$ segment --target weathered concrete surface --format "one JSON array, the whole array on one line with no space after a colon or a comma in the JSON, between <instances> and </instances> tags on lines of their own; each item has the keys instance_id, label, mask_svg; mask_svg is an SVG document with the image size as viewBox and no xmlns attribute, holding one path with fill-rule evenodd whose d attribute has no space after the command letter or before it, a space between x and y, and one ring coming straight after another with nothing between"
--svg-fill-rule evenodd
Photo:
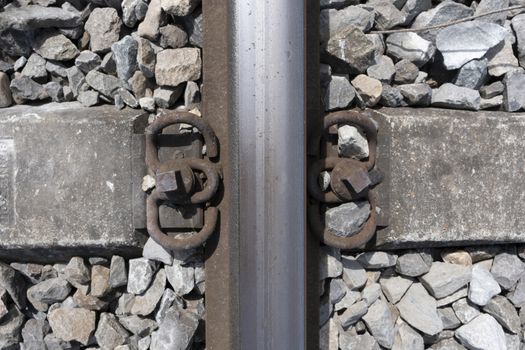
<instances>
[{"instance_id":1,"label":"weathered concrete surface","mask_svg":"<svg viewBox=\"0 0 525 350\"><path fill-rule=\"evenodd\" d=\"M378 167L386 173L385 181L378 188L384 213L389 213L389 226L379 231L374 246L386 248L404 246L475 244L485 242L525 242L525 114L513 114L501 112L474 112L434 109L404 109L380 109L375 118L379 124L379 152Z\"/></svg>"},{"instance_id":2,"label":"weathered concrete surface","mask_svg":"<svg viewBox=\"0 0 525 350\"><path fill-rule=\"evenodd\" d=\"M144 175L144 166L139 158L132 158L134 133L144 121L141 111L129 110L117 111L112 106L85 108L76 103L50 104L38 107L18 106L0 110L0 258L43 261L54 260L77 254L85 255L92 254L103 255L113 253L134 254L144 242L145 234L134 231L133 220L133 197L141 199L140 183L133 183L133 175L138 176L137 169Z\"/></svg>"}]
</instances>

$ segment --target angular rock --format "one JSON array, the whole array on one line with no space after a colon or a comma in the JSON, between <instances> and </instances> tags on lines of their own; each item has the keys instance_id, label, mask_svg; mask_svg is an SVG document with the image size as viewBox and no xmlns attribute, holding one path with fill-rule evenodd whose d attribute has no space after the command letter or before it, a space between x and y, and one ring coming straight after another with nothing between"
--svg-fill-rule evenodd
<instances>
[{"instance_id":1,"label":"angular rock","mask_svg":"<svg viewBox=\"0 0 525 350\"><path fill-rule=\"evenodd\" d=\"M389 55L399 60L405 59L413 63L417 66L420 67L429 61L435 55L435 48L432 42L426 40L417 34L409 32L407 33L395 33L388 36L386 40L386 48Z\"/></svg>"},{"instance_id":2,"label":"angular rock","mask_svg":"<svg viewBox=\"0 0 525 350\"><path fill-rule=\"evenodd\" d=\"M340 349L361 349L380 350L378 343L372 336L367 333L360 335L354 335L348 334L342 331L339 336L339 343Z\"/></svg>"},{"instance_id":3,"label":"angular rock","mask_svg":"<svg viewBox=\"0 0 525 350\"><path fill-rule=\"evenodd\" d=\"M103 72L113 75L116 74L116 64L113 58L113 53L109 51L104 57L101 62L100 66Z\"/></svg>"},{"instance_id":4,"label":"angular rock","mask_svg":"<svg viewBox=\"0 0 525 350\"><path fill-rule=\"evenodd\" d=\"M9 78L6 73L0 72L0 108L9 107L13 102L13 101L10 89L10 83Z\"/></svg>"},{"instance_id":5,"label":"angular rock","mask_svg":"<svg viewBox=\"0 0 525 350\"><path fill-rule=\"evenodd\" d=\"M498 95L502 94L504 90L504 86L502 82L500 81L496 81L496 82L489 84L491 85L486 85L480 88L480 94L482 98L489 99Z\"/></svg>"},{"instance_id":6,"label":"angular rock","mask_svg":"<svg viewBox=\"0 0 525 350\"><path fill-rule=\"evenodd\" d=\"M416 16L420 14L421 12L426 11L432 8L432 0L407 0L402 9L406 14L406 19L405 24L410 24Z\"/></svg>"},{"instance_id":7,"label":"angular rock","mask_svg":"<svg viewBox=\"0 0 525 350\"><path fill-rule=\"evenodd\" d=\"M402 255L398 257L396 264L396 272L402 275L412 277L417 277L422 275L428 272L432 264L432 255L422 252L410 252Z\"/></svg>"},{"instance_id":8,"label":"angular rock","mask_svg":"<svg viewBox=\"0 0 525 350\"><path fill-rule=\"evenodd\" d=\"M119 316L132 314L131 313L131 309L133 305L136 296L132 294L131 294L126 293L122 294L118 300L118 304L116 310L115 309L115 314Z\"/></svg>"},{"instance_id":9,"label":"angular rock","mask_svg":"<svg viewBox=\"0 0 525 350\"><path fill-rule=\"evenodd\" d=\"M416 65L405 59L403 59L395 64L395 69L396 73L395 74L394 80L396 84L409 84L414 82L418 78L419 71Z\"/></svg>"},{"instance_id":10,"label":"angular rock","mask_svg":"<svg viewBox=\"0 0 525 350\"><path fill-rule=\"evenodd\" d=\"M373 252L367 252L360 255L357 259L365 269L378 269L390 267L396 265L397 255L390 254L386 252L378 251Z\"/></svg>"},{"instance_id":11,"label":"angular rock","mask_svg":"<svg viewBox=\"0 0 525 350\"><path fill-rule=\"evenodd\" d=\"M328 41L331 37L344 30L349 26L355 26L364 32L368 32L373 27L375 15L373 10L357 6L349 6L339 10L331 9L322 10L320 16L320 37L321 45L325 46Z\"/></svg>"},{"instance_id":12,"label":"angular rock","mask_svg":"<svg viewBox=\"0 0 525 350\"><path fill-rule=\"evenodd\" d=\"M91 274L91 294L96 297L100 297L104 296L110 292L111 288L109 284L110 269L104 266L100 265L96 265L92 267Z\"/></svg>"},{"instance_id":13,"label":"angular rock","mask_svg":"<svg viewBox=\"0 0 525 350\"><path fill-rule=\"evenodd\" d=\"M362 292L362 297L363 301L365 301L368 306L372 305L381 295L381 288L379 284L377 283L371 283L364 288Z\"/></svg>"},{"instance_id":14,"label":"angular rock","mask_svg":"<svg viewBox=\"0 0 525 350\"><path fill-rule=\"evenodd\" d=\"M384 294L390 303L395 304L401 299L413 282L411 279L408 279L401 276L394 276L386 278L382 278L378 281L382 289L383 294Z\"/></svg>"},{"instance_id":15,"label":"angular rock","mask_svg":"<svg viewBox=\"0 0 525 350\"><path fill-rule=\"evenodd\" d=\"M14 68L15 71L19 71L24 67L27 62L27 58L26 58L22 56L15 61L13 69Z\"/></svg>"},{"instance_id":16,"label":"angular rock","mask_svg":"<svg viewBox=\"0 0 525 350\"><path fill-rule=\"evenodd\" d=\"M492 50L487 56L488 62L487 67L489 76L498 77L502 76L511 71L519 69L519 62L514 53L511 41L507 38L504 43L499 50Z\"/></svg>"},{"instance_id":17,"label":"angular rock","mask_svg":"<svg viewBox=\"0 0 525 350\"><path fill-rule=\"evenodd\" d=\"M483 306L487 304L492 297L500 293L501 289L499 285L490 272L485 269L479 265L474 265L472 269L472 278L470 283L468 295L468 299L473 303L477 305Z\"/></svg>"},{"instance_id":18,"label":"angular rock","mask_svg":"<svg viewBox=\"0 0 525 350\"><path fill-rule=\"evenodd\" d=\"M360 298L361 300L361 294L359 291L351 290L347 289L345 296L337 303L334 306L334 310L338 312L339 311L344 310L355 304Z\"/></svg>"},{"instance_id":19,"label":"angular rock","mask_svg":"<svg viewBox=\"0 0 525 350\"><path fill-rule=\"evenodd\" d=\"M356 259L349 257L345 257L341 259L343 267L343 279L350 289L355 290L360 288L366 284L367 280L367 276L366 272L360 263Z\"/></svg>"},{"instance_id":20,"label":"angular rock","mask_svg":"<svg viewBox=\"0 0 525 350\"><path fill-rule=\"evenodd\" d=\"M52 81L45 84L44 85L44 89L53 102L64 102L64 98L63 87L57 82Z\"/></svg>"},{"instance_id":21,"label":"angular rock","mask_svg":"<svg viewBox=\"0 0 525 350\"><path fill-rule=\"evenodd\" d=\"M164 48L170 48L175 49L183 47L187 44L188 40L188 36L186 32L181 28L175 25L167 24L169 25L164 26L159 29L160 33L160 37L159 42L160 46Z\"/></svg>"},{"instance_id":22,"label":"angular rock","mask_svg":"<svg viewBox=\"0 0 525 350\"><path fill-rule=\"evenodd\" d=\"M19 7L12 6L6 7L4 11L0 13L0 29L10 28L21 31L25 31L29 29L59 27L67 28L76 27L82 24L79 13L65 10L57 7L46 7L35 5L24 5Z\"/></svg>"},{"instance_id":23,"label":"angular rock","mask_svg":"<svg viewBox=\"0 0 525 350\"><path fill-rule=\"evenodd\" d=\"M350 306L339 316L339 320L341 325L345 329L359 321L368 311L369 305L364 301L359 301L354 304Z\"/></svg>"},{"instance_id":24,"label":"angular rock","mask_svg":"<svg viewBox=\"0 0 525 350\"><path fill-rule=\"evenodd\" d=\"M505 87L503 94L503 106L504 110L509 112L513 112L521 110L525 108L525 96L521 92L521 88L525 82L525 72L519 71L509 71L505 76L503 82Z\"/></svg>"},{"instance_id":25,"label":"angular rock","mask_svg":"<svg viewBox=\"0 0 525 350\"><path fill-rule=\"evenodd\" d=\"M157 266L155 262L144 258L138 258L134 259L129 259L129 269L128 282L127 289L128 293L141 294L146 291L149 286L150 285L156 270Z\"/></svg>"},{"instance_id":26,"label":"angular rock","mask_svg":"<svg viewBox=\"0 0 525 350\"><path fill-rule=\"evenodd\" d=\"M92 334L95 329L96 312L80 308L55 308L48 313L48 320L54 335L58 338L65 341L77 341L84 345L87 345Z\"/></svg>"},{"instance_id":27,"label":"angular rock","mask_svg":"<svg viewBox=\"0 0 525 350\"><path fill-rule=\"evenodd\" d=\"M128 280L128 276L126 268L126 262L124 258L120 256L113 255L111 261L109 279L109 286L112 288L117 288L126 285Z\"/></svg>"},{"instance_id":28,"label":"angular rock","mask_svg":"<svg viewBox=\"0 0 525 350\"><path fill-rule=\"evenodd\" d=\"M476 306L472 304L465 298L458 300L451 305L456 315L461 322L465 324L469 322L478 316L480 312Z\"/></svg>"},{"instance_id":29,"label":"angular rock","mask_svg":"<svg viewBox=\"0 0 525 350\"><path fill-rule=\"evenodd\" d=\"M436 46L443 56L445 67L449 70L457 69L472 60L482 58L488 51L504 41L507 32L504 28L496 24L477 21L471 21L450 26L440 31L436 38Z\"/></svg>"},{"instance_id":30,"label":"angular rock","mask_svg":"<svg viewBox=\"0 0 525 350\"><path fill-rule=\"evenodd\" d=\"M184 91L184 103L185 107L189 109L198 108L201 99L201 95L199 87L197 83L192 81L188 81L190 82L187 82L186 87Z\"/></svg>"},{"instance_id":31,"label":"angular rock","mask_svg":"<svg viewBox=\"0 0 525 350\"><path fill-rule=\"evenodd\" d=\"M87 107L91 107L97 105L99 102L99 93L95 91L89 90L87 91L80 91L77 97L77 99L83 106Z\"/></svg>"},{"instance_id":32,"label":"angular rock","mask_svg":"<svg viewBox=\"0 0 525 350\"><path fill-rule=\"evenodd\" d=\"M394 343L391 349L394 350L418 350L424 348L424 342L423 337L406 323L403 323L396 327L396 331Z\"/></svg>"},{"instance_id":33,"label":"angular rock","mask_svg":"<svg viewBox=\"0 0 525 350\"><path fill-rule=\"evenodd\" d=\"M391 2L387 1L378 1L371 4L372 7L375 13L375 27L380 30L387 30L397 26L405 23L406 19L406 14L402 11L398 10Z\"/></svg>"},{"instance_id":34,"label":"angular rock","mask_svg":"<svg viewBox=\"0 0 525 350\"><path fill-rule=\"evenodd\" d=\"M122 23L116 9L107 7L105 8L94 8L85 24L85 30L90 34L90 50L96 53L103 53L108 52L111 48L112 44L119 40Z\"/></svg>"},{"instance_id":35,"label":"angular rock","mask_svg":"<svg viewBox=\"0 0 525 350\"><path fill-rule=\"evenodd\" d=\"M103 95L107 97L113 98L117 93L122 86L121 81L117 78L113 76L106 74L100 72L95 70L91 70L85 77L85 80L87 84L95 90L99 92Z\"/></svg>"},{"instance_id":36,"label":"angular rock","mask_svg":"<svg viewBox=\"0 0 525 350\"><path fill-rule=\"evenodd\" d=\"M466 251L459 249L445 249L443 250L442 250L440 255L444 262L451 264L455 264L465 266L471 266L472 264L472 260L470 256Z\"/></svg>"},{"instance_id":37,"label":"angular rock","mask_svg":"<svg viewBox=\"0 0 525 350\"><path fill-rule=\"evenodd\" d=\"M447 308L443 308L437 309L439 315L442 321L443 325L444 330L451 329L455 329L462 325L461 321L457 318L457 317L452 307L445 307Z\"/></svg>"},{"instance_id":38,"label":"angular rock","mask_svg":"<svg viewBox=\"0 0 525 350\"><path fill-rule=\"evenodd\" d=\"M475 15L482 14L509 7L509 0L481 0L475 10ZM506 17L507 17L505 13L496 13L496 14L480 17L480 21L496 23L501 25L504 24Z\"/></svg>"},{"instance_id":39,"label":"angular rock","mask_svg":"<svg viewBox=\"0 0 525 350\"><path fill-rule=\"evenodd\" d=\"M43 266L38 264L26 263L11 263L10 266L14 269L19 272L28 279L29 279L31 283L36 284L42 280ZM2 298L2 294L0 291L0 301Z\"/></svg>"},{"instance_id":40,"label":"angular rock","mask_svg":"<svg viewBox=\"0 0 525 350\"><path fill-rule=\"evenodd\" d=\"M525 279L523 275L522 275L519 281L516 286L512 291L507 294L507 298L517 307L523 307L525 304Z\"/></svg>"},{"instance_id":41,"label":"angular rock","mask_svg":"<svg viewBox=\"0 0 525 350\"><path fill-rule=\"evenodd\" d=\"M472 89L477 90L487 81L488 77L487 66L488 62L487 59L482 59L480 60L473 60L467 63L460 68L454 80L454 84L457 86L464 87Z\"/></svg>"},{"instance_id":42,"label":"angular rock","mask_svg":"<svg viewBox=\"0 0 525 350\"><path fill-rule=\"evenodd\" d=\"M41 56L34 52L29 58L24 68L21 73L22 75L33 79L37 81L44 81L47 79L46 62Z\"/></svg>"},{"instance_id":43,"label":"angular rock","mask_svg":"<svg viewBox=\"0 0 525 350\"><path fill-rule=\"evenodd\" d=\"M518 56L519 60L520 66L525 68L525 14L521 14L514 17L511 21L517 41Z\"/></svg>"},{"instance_id":44,"label":"angular rock","mask_svg":"<svg viewBox=\"0 0 525 350\"><path fill-rule=\"evenodd\" d=\"M443 24L459 19L472 16L474 12L473 9L465 5L451 1L444 1L434 8L424 12L417 16L412 25L412 28L420 28ZM427 40L434 41L436 34L440 31L429 31L420 33L421 36Z\"/></svg>"},{"instance_id":45,"label":"angular rock","mask_svg":"<svg viewBox=\"0 0 525 350\"><path fill-rule=\"evenodd\" d=\"M416 329L430 336L436 335L443 330L443 324L437 312L436 302L434 298L431 297L421 283L413 283L406 293L396 306L400 312L400 316L410 325Z\"/></svg>"},{"instance_id":46,"label":"angular rock","mask_svg":"<svg viewBox=\"0 0 525 350\"><path fill-rule=\"evenodd\" d=\"M333 65L339 66L345 69L349 69L351 73L362 73L366 72L367 68L375 64L375 47L374 42L369 39L360 29L354 26L349 26L344 30L339 32L330 38L326 46L326 52L330 55L329 60L334 61Z\"/></svg>"},{"instance_id":47,"label":"angular rock","mask_svg":"<svg viewBox=\"0 0 525 350\"><path fill-rule=\"evenodd\" d=\"M343 125L338 128L338 151L340 156L348 158L362 159L367 158L369 154L368 142L366 138L361 131L355 127L350 125Z\"/></svg>"},{"instance_id":48,"label":"angular rock","mask_svg":"<svg viewBox=\"0 0 525 350\"><path fill-rule=\"evenodd\" d=\"M377 80L361 74L352 80L352 84L356 90L358 94L362 97L364 101L367 106L371 107L375 105L379 102L382 92L383 88L381 82Z\"/></svg>"},{"instance_id":49,"label":"angular rock","mask_svg":"<svg viewBox=\"0 0 525 350\"><path fill-rule=\"evenodd\" d=\"M166 275L168 280L170 284L177 295L182 296L187 294L192 291L195 285L194 274L194 267L189 267L183 266L174 263L172 266L165 266Z\"/></svg>"},{"instance_id":50,"label":"angular rock","mask_svg":"<svg viewBox=\"0 0 525 350\"><path fill-rule=\"evenodd\" d=\"M198 47L202 47L203 37L203 18L201 10L198 9L190 15L183 18L185 30L189 36L189 42L193 45Z\"/></svg>"},{"instance_id":51,"label":"angular rock","mask_svg":"<svg viewBox=\"0 0 525 350\"><path fill-rule=\"evenodd\" d=\"M115 99L118 95L122 100L122 102L132 108L137 108L139 107L139 103L133 94L127 90L123 88L120 88L117 95L115 95Z\"/></svg>"},{"instance_id":52,"label":"angular rock","mask_svg":"<svg viewBox=\"0 0 525 350\"><path fill-rule=\"evenodd\" d=\"M101 65L101 60L100 56L93 52L85 50L81 52L75 60L75 64L82 72L87 73L92 70L96 68Z\"/></svg>"},{"instance_id":53,"label":"angular rock","mask_svg":"<svg viewBox=\"0 0 525 350\"><path fill-rule=\"evenodd\" d=\"M111 50L113 54L113 59L115 60L117 73L118 77L123 80L126 81L131 78L138 67L137 58L138 46L137 42L132 36L128 35L111 45Z\"/></svg>"},{"instance_id":54,"label":"angular rock","mask_svg":"<svg viewBox=\"0 0 525 350\"><path fill-rule=\"evenodd\" d=\"M381 56L375 59L377 63L367 68L367 75L372 78L376 79L385 84L390 84L396 72L393 61L390 57L386 56Z\"/></svg>"},{"instance_id":55,"label":"angular rock","mask_svg":"<svg viewBox=\"0 0 525 350\"><path fill-rule=\"evenodd\" d=\"M171 252L167 250L157 243L151 238L148 239L143 249L143 256L148 259L161 262L167 265L171 265L173 262L173 256Z\"/></svg>"},{"instance_id":56,"label":"angular rock","mask_svg":"<svg viewBox=\"0 0 525 350\"><path fill-rule=\"evenodd\" d=\"M416 83L403 85L398 86L398 88L405 99L406 103L410 106L429 106L431 102L432 96L432 90L428 84L422 83Z\"/></svg>"},{"instance_id":57,"label":"angular rock","mask_svg":"<svg viewBox=\"0 0 525 350\"><path fill-rule=\"evenodd\" d=\"M512 333L517 334L521 331L521 324L520 319L516 310L509 300L503 296L498 295L493 298L483 307L483 311L493 316L504 328Z\"/></svg>"},{"instance_id":58,"label":"angular rock","mask_svg":"<svg viewBox=\"0 0 525 350\"><path fill-rule=\"evenodd\" d=\"M446 83L437 89L433 89L431 106L457 109L476 110L480 110L480 96L479 91L463 87L459 87L453 84Z\"/></svg>"},{"instance_id":59,"label":"angular rock","mask_svg":"<svg viewBox=\"0 0 525 350\"><path fill-rule=\"evenodd\" d=\"M98 344L102 349L113 349L118 346L125 344L129 334L126 330L118 321L114 315L109 313L102 313L99 320L95 334L95 337Z\"/></svg>"},{"instance_id":60,"label":"angular rock","mask_svg":"<svg viewBox=\"0 0 525 350\"><path fill-rule=\"evenodd\" d=\"M164 11L174 16L181 17L186 16L192 13L195 8L200 4L201 0L161 0L161 6Z\"/></svg>"},{"instance_id":61,"label":"angular rock","mask_svg":"<svg viewBox=\"0 0 525 350\"><path fill-rule=\"evenodd\" d=\"M321 281L327 278L335 278L341 276L343 271L343 267L341 261L341 255L339 250L334 248L326 247L321 247L319 254L319 277Z\"/></svg>"},{"instance_id":62,"label":"angular rock","mask_svg":"<svg viewBox=\"0 0 525 350\"><path fill-rule=\"evenodd\" d=\"M35 51L43 57L47 59L59 61L67 61L73 59L79 55L79 51L73 43L67 38L62 34L57 33L50 31L52 32L47 32L37 37L35 41Z\"/></svg>"},{"instance_id":63,"label":"angular rock","mask_svg":"<svg viewBox=\"0 0 525 350\"><path fill-rule=\"evenodd\" d=\"M158 331L154 332L151 337L151 350L187 349L193 338L199 322L197 315L190 311L184 310L179 310L175 308L171 308L167 313L163 321L160 325Z\"/></svg>"},{"instance_id":64,"label":"angular rock","mask_svg":"<svg viewBox=\"0 0 525 350\"><path fill-rule=\"evenodd\" d=\"M363 224L364 224L370 215L370 205L368 201L355 202L343 203L336 207L327 210L325 216L325 221L328 231L337 236L344 237L350 237L358 233Z\"/></svg>"},{"instance_id":65,"label":"angular rock","mask_svg":"<svg viewBox=\"0 0 525 350\"><path fill-rule=\"evenodd\" d=\"M68 264L64 270L64 278L70 283L75 286L88 283L90 280L90 273L89 269L84 262L84 259L80 257L74 257L70 259Z\"/></svg>"},{"instance_id":66,"label":"angular rock","mask_svg":"<svg viewBox=\"0 0 525 350\"><path fill-rule=\"evenodd\" d=\"M467 297L468 293L468 288L466 285L465 287L450 295L444 298L438 299L437 302L437 306L440 307L445 306L451 304L460 299L463 298Z\"/></svg>"},{"instance_id":67,"label":"angular rock","mask_svg":"<svg viewBox=\"0 0 525 350\"><path fill-rule=\"evenodd\" d=\"M503 289L508 290L512 289L525 270L525 264L515 255L507 253L502 253L495 256L493 264L490 272L494 278L500 285Z\"/></svg>"},{"instance_id":68,"label":"angular rock","mask_svg":"<svg viewBox=\"0 0 525 350\"><path fill-rule=\"evenodd\" d=\"M502 106L503 104L503 96L500 95L492 98L488 99L481 98L480 103L480 109L489 109L498 108Z\"/></svg>"},{"instance_id":69,"label":"angular rock","mask_svg":"<svg viewBox=\"0 0 525 350\"><path fill-rule=\"evenodd\" d=\"M489 350L506 350L506 339L503 330L496 320L491 315L483 314L477 317L472 321L456 330L455 335L463 345L470 349Z\"/></svg>"},{"instance_id":70,"label":"angular rock","mask_svg":"<svg viewBox=\"0 0 525 350\"><path fill-rule=\"evenodd\" d=\"M182 48L180 49L167 49L157 54L157 62L155 70L156 81L159 85L176 86L183 82L188 81L199 80L201 73L201 59L199 49L193 48Z\"/></svg>"},{"instance_id":71,"label":"angular rock","mask_svg":"<svg viewBox=\"0 0 525 350\"><path fill-rule=\"evenodd\" d=\"M17 307L13 306L9 311L7 315L2 318L2 322L0 324L0 349L4 349L8 350L13 349L17 349L20 342L20 331L22 327L24 320L24 316Z\"/></svg>"},{"instance_id":72,"label":"angular rock","mask_svg":"<svg viewBox=\"0 0 525 350\"><path fill-rule=\"evenodd\" d=\"M159 29L162 19L163 15L161 5L161 0L151 0L148 7L145 17L138 27L138 34L141 36L150 40L156 40L159 33Z\"/></svg>"},{"instance_id":73,"label":"angular rock","mask_svg":"<svg viewBox=\"0 0 525 350\"><path fill-rule=\"evenodd\" d=\"M397 87L393 87L388 85L384 85L379 104L386 107L398 107L404 104L404 100L403 96Z\"/></svg>"},{"instance_id":74,"label":"angular rock","mask_svg":"<svg viewBox=\"0 0 525 350\"><path fill-rule=\"evenodd\" d=\"M439 341L438 343L431 345L433 346L428 349L433 350L465 350L466 348L461 345L455 340L453 338L449 338Z\"/></svg>"},{"instance_id":75,"label":"angular rock","mask_svg":"<svg viewBox=\"0 0 525 350\"><path fill-rule=\"evenodd\" d=\"M329 294L329 298L331 303L334 304L338 303L346 294L347 290L346 284L340 279L331 279L330 281Z\"/></svg>"},{"instance_id":76,"label":"angular rock","mask_svg":"<svg viewBox=\"0 0 525 350\"><path fill-rule=\"evenodd\" d=\"M355 97L355 91L348 80L348 76L344 75L333 75L331 80L326 89L324 96L324 105L326 111L344 108L348 107Z\"/></svg>"},{"instance_id":77,"label":"angular rock","mask_svg":"<svg viewBox=\"0 0 525 350\"><path fill-rule=\"evenodd\" d=\"M122 326L135 335L142 337L148 336L155 330L158 328L158 324L153 320L141 317L134 315L131 316L128 316L119 318L119 321Z\"/></svg>"},{"instance_id":78,"label":"angular rock","mask_svg":"<svg viewBox=\"0 0 525 350\"><path fill-rule=\"evenodd\" d=\"M131 313L137 315L146 316L152 313L161 298L163 294L166 283L166 273L164 269L160 269L157 273L151 285L147 291L142 295L136 296L135 300L131 309Z\"/></svg>"},{"instance_id":79,"label":"angular rock","mask_svg":"<svg viewBox=\"0 0 525 350\"><path fill-rule=\"evenodd\" d=\"M75 66L70 68L66 69L69 84L69 88L70 88L72 92L74 97L77 97L80 91L81 86L85 84L86 83L86 79L83 73L78 69L79 68Z\"/></svg>"},{"instance_id":80,"label":"angular rock","mask_svg":"<svg viewBox=\"0 0 525 350\"><path fill-rule=\"evenodd\" d=\"M24 343L41 344L44 342L44 337L50 332L50 328L49 323L45 320L29 319L27 321L22 329L22 336Z\"/></svg>"},{"instance_id":81,"label":"angular rock","mask_svg":"<svg viewBox=\"0 0 525 350\"><path fill-rule=\"evenodd\" d=\"M375 303L370 306L367 313L363 317L364 322L372 335L380 345L387 348L391 348L393 346L395 335L395 331L394 324L395 320L392 316L389 306L385 301L378 299Z\"/></svg>"},{"instance_id":82,"label":"angular rock","mask_svg":"<svg viewBox=\"0 0 525 350\"><path fill-rule=\"evenodd\" d=\"M137 16L136 9L142 1L143 0L123 0L121 5L122 9L122 20L124 24L128 27L133 28L137 24L138 20Z\"/></svg>"},{"instance_id":83,"label":"angular rock","mask_svg":"<svg viewBox=\"0 0 525 350\"><path fill-rule=\"evenodd\" d=\"M421 282L430 292L435 298L443 298L457 291L470 282L471 276L471 268L459 265L439 262L434 262L431 267L428 273L421 277Z\"/></svg>"},{"instance_id":84,"label":"angular rock","mask_svg":"<svg viewBox=\"0 0 525 350\"><path fill-rule=\"evenodd\" d=\"M108 303L92 295L87 295L80 290L77 290L73 296L73 300L76 306L80 308L96 311L104 310L108 305Z\"/></svg>"},{"instance_id":85,"label":"angular rock","mask_svg":"<svg viewBox=\"0 0 525 350\"><path fill-rule=\"evenodd\" d=\"M55 303L60 302L67 298L71 290L71 286L64 278L59 277L46 280L35 285L31 287L27 290L27 296L30 301L35 301L46 304L51 304Z\"/></svg>"},{"instance_id":86,"label":"angular rock","mask_svg":"<svg viewBox=\"0 0 525 350\"><path fill-rule=\"evenodd\" d=\"M154 98L150 97L143 97L139 99L139 103L140 107L146 111L150 112L154 112L155 110L155 102Z\"/></svg>"},{"instance_id":87,"label":"angular rock","mask_svg":"<svg viewBox=\"0 0 525 350\"><path fill-rule=\"evenodd\" d=\"M155 319L158 324L161 324L168 310L174 305L180 309L184 308L183 307L183 302L181 298L177 296L173 290L167 287L164 292L160 301L157 309L155 313Z\"/></svg>"},{"instance_id":88,"label":"angular rock","mask_svg":"<svg viewBox=\"0 0 525 350\"><path fill-rule=\"evenodd\" d=\"M151 42L146 39L138 37L137 40L138 45L137 50L137 59L138 67L144 74L148 78L152 78L155 72L156 58L155 50L153 48Z\"/></svg>"}]
</instances>

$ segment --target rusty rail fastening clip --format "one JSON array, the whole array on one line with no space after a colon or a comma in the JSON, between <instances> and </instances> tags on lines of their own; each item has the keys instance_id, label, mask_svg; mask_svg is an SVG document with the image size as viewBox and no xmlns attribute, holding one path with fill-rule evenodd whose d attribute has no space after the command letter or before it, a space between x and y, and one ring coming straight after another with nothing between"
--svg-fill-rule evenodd
<instances>
[{"instance_id":1,"label":"rusty rail fastening clip","mask_svg":"<svg viewBox=\"0 0 525 350\"><path fill-rule=\"evenodd\" d=\"M181 205L198 204L207 205L217 191L220 182L219 173L216 166L208 160L191 158L171 160L162 163L159 159L156 143L156 136L161 133L164 128L174 124L188 124L198 129L203 136L206 147L206 157L211 158L218 156L218 141L212 129L203 119L192 113L183 111L174 111L159 117L145 129L146 145L145 161L150 171L156 176L156 188L148 195L146 207L147 230L152 239L167 249L191 249L202 245L214 231L218 218L219 212L216 207L209 206L204 213L204 225L199 232L188 235L173 237L164 233L160 227L159 218L159 206L166 203ZM194 170L203 173L206 178L204 187L201 191L194 193L195 177Z\"/></svg>"},{"instance_id":2,"label":"rusty rail fastening clip","mask_svg":"<svg viewBox=\"0 0 525 350\"><path fill-rule=\"evenodd\" d=\"M377 217L376 209L377 205L377 195L371 187L375 185L370 179L368 173L374 168L377 154L377 128L371 118L361 112L351 111L340 111L325 115L323 128L314 132L309 143L309 155L315 156L317 160L313 162L308 170L307 186L311 197L308 209L308 221L311 229L319 238L322 242L330 246L342 249L352 249L366 244L375 234ZM321 159L321 142L325 133L331 126L343 124L356 126L362 129L366 135L369 146L369 156L366 162L347 158L329 157ZM360 199L368 199L371 209L370 216L358 233L348 237L344 237L333 234L323 224L320 211L322 203L333 204L354 201ZM321 172L326 170L331 171L329 191L322 191L318 182L318 178Z\"/></svg>"}]
</instances>

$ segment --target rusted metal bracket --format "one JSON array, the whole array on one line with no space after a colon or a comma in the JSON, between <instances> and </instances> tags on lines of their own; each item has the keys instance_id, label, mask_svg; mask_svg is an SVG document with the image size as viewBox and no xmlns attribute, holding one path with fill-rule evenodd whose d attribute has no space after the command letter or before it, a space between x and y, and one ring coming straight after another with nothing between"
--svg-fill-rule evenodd
<instances>
[{"instance_id":1,"label":"rusted metal bracket","mask_svg":"<svg viewBox=\"0 0 525 350\"><path fill-rule=\"evenodd\" d=\"M159 117L145 129L145 139L146 145L145 160L150 172L156 177L156 188L148 195L146 208L147 224L147 230L150 236L158 243L168 249L187 249L199 247L208 239L215 229L219 214L218 208L211 206L205 209L204 225L198 233L186 234L173 237L162 231L159 222L159 206L169 203L176 205L200 205L207 206L218 190L220 179L219 171L216 164L212 163L208 160L191 158L175 159L163 162L159 158L158 149L156 139L163 129L176 124L188 124L198 129L203 136L206 147L206 157L211 158L218 156L218 141L212 129L203 119L192 113L183 111L174 111ZM201 178L195 175L199 172L206 179L203 185Z\"/></svg>"},{"instance_id":2,"label":"rusted metal bracket","mask_svg":"<svg viewBox=\"0 0 525 350\"><path fill-rule=\"evenodd\" d=\"M377 126L366 112L348 111L338 111L324 117L323 128L314 130L310 138L309 149L309 155L317 158L311 164L308 170L308 188L310 199L308 210L308 221L312 232L325 244L342 249L350 249L360 247L367 243L375 234L377 225L377 195L372 188L382 179L375 167L377 152ZM370 202L371 210L370 216L358 233L351 236L343 237L335 235L328 230L322 220L321 203L334 204L354 201L359 199L366 199ZM363 161L345 158L331 157L321 158L321 144L327 137L328 130L333 126L346 124L358 127L365 133L369 147L369 157ZM318 178L321 172L326 170L331 172L330 187L326 190L321 189L318 183Z\"/></svg>"}]
</instances>

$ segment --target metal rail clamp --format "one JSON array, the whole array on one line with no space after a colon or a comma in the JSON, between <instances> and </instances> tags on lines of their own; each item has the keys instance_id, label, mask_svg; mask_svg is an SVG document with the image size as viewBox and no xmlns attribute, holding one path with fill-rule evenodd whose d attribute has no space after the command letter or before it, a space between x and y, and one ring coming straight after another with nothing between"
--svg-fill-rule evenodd
<instances>
[{"instance_id":1,"label":"metal rail clamp","mask_svg":"<svg viewBox=\"0 0 525 350\"><path fill-rule=\"evenodd\" d=\"M377 126L365 112L349 111L341 111L327 114L323 121L323 128L315 131L310 140L308 155L314 156L315 160L308 170L307 186L310 197L308 208L308 220L310 228L324 244L341 249L353 249L364 245L375 235L377 224L377 195L373 187L381 182L382 176L375 166L377 151ZM347 236L339 236L331 232L324 223L322 209L327 205L332 205L364 199L369 200L371 209L370 216L357 233ZM336 156L331 156L329 151L325 158L321 158L322 147L328 136L329 127L339 125L352 125L362 130L366 136L369 148L369 157L364 161L348 158L340 158ZM325 191L321 188L318 179L322 171L330 171L330 185Z\"/></svg>"},{"instance_id":2,"label":"metal rail clamp","mask_svg":"<svg viewBox=\"0 0 525 350\"><path fill-rule=\"evenodd\" d=\"M155 187L148 196L146 206L147 230L151 238L166 249L189 249L201 246L213 234L219 215L219 210L210 204L218 189L220 181L220 171L218 166L209 160L218 156L218 142L215 134L209 125L200 117L192 113L184 111L175 111L160 116L145 129L146 145L145 161L151 174L155 177L156 183ZM156 139L163 129L174 124L188 124L197 129L202 135L205 143L207 159L188 158L176 159L160 162ZM159 223L159 206L170 203L177 205L200 205L204 207L204 224L200 231L193 233L181 233L175 236L171 236L164 232Z\"/></svg>"}]
</instances>

